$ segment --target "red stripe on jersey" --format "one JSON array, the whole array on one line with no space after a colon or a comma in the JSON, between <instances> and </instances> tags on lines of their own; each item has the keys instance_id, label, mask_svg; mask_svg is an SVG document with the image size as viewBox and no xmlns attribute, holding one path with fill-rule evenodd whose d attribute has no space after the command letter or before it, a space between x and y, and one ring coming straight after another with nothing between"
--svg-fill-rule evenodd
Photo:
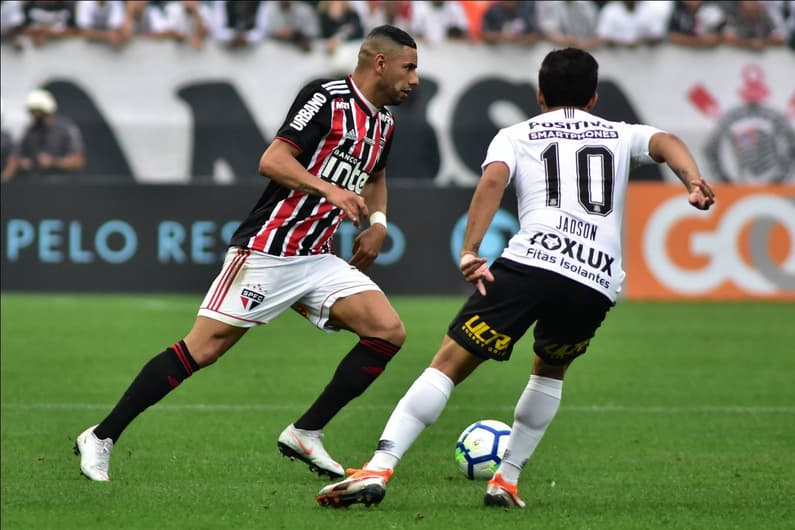
<instances>
[{"instance_id":1,"label":"red stripe on jersey","mask_svg":"<svg viewBox=\"0 0 795 530\"><path fill-rule=\"evenodd\" d=\"M369 159L365 161L364 169L368 174L371 173L383 151L383 147L386 143L382 144L379 140L382 133L382 121L379 113L374 119L377 121L374 129L374 138L377 143L370 151Z\"/></svg>"},{"instance_id":2,"label":"red stripe on jersey","mask_svg":"<svg viewBox=\"0 0 795 530\"><path fill-rule=\"evenodd\" d=\"M338 227L341 222L345 217L344 213L337 216L333 222L323 233L318 239L315 244L309 253L313 254L323 253L323 247L326 243L333 235L336 231Z\"/></svg>"},{"instance_id":3,"label":"red stripe on jersey","mask_svg":"<svg viewBox=\"0 0 795 530\"><path fill-rule=\"evenodd\" d=\"M385 129L383 132L384 138L384 147L388 144L395 129L394 128L394 124L385 126L386 131Z\"/></svg>"},{"instance_id":4,"label":"red stripe on jersey","mask_svg":"<svg viewBox=\"0 0 795 530\"><path fill-rule=\"evenodd\" d=\"M355 116L357 133L357 145L354 150L353 155L361 159L364 151L365 144L364 139L367 135L367 115L363 112L355 112ZM366 166L362 163L362 167Z\"/></svg>"},{"instance_id":5,"label":"red stripe on jersey","mask_svg":"<svg viewBox=\"0 0 795 530\"><path fill-rule=\"evenodd\" d=\"M298 254L300 243L310 230L314 226L327 215L330 210L335 209L332 204L324 201L319 204L313 213L311 217L301 221L288 236L283 254L285 256L293 256Z\"/></svg>"},{"instance_id":6,"label":"red stripe on jersey","mask_svg":"<svg viewBox=\"0 0 795 530\"><path fill-rule=\"evenodd\" d=\"M344 126L345 112L342 108L335 109L332 101L332 111L331 128L312 158L307 168L309 172L315 175L319 174L326 160L335 147L341 143L346 128Z\"/></svg>"},{"instance_id":7,"label":"red stripe on jersey","mask_svg":"<svg viewBox=\"0 0 795 530\"><path fill-rule=\"evenodd\" d=\"M281 205L274 209L277 213L269 219L262 227L259 232L251 241L250 248L254 250L266 251L268 244L268 240L274 235L275 231L281 227L285 221L291 218L298 208L300 203L307 195L306 193L293 190L288 197L280 201Z\"/></svg>"}]
</instances>

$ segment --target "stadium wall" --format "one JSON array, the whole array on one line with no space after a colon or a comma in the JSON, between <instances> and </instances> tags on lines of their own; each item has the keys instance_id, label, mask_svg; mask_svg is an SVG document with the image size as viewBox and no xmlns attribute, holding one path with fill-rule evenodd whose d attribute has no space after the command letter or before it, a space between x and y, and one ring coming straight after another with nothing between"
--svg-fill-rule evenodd
<instances>
[{"instance_id":1,"label":"stadium wall","mask_svg":"<svg viewBox=\"0 0 795 530\"><path fill-rule=\"evenodd\" d=\"M320 50L308 54L270 42L234 52L212 42L200 51L171 42L136 41L118 51L82 40L66 40L53 45L17 50L7 44L0 46L0 87L5 109L4 124L18 139L28 120L22 103L30 90L43 85L55 93L61 111L76 120L86 138L87 176L105 182L178 183L257 183L256 166L260 153L277 131L298 89L309 80L352 70L357 46L348 46L331 58ZM688 144L712 179L738 183L770 183L795 182L795 53L784 47L757 52L732 48L694 49L665 45L630 49L606 49L595 52L601 73L597 111L608 119L648 123L680 135ZM470 186L476 181L486 145L498 129L539 111L534 98L538 65L551 46L543 43L530 47L491 47L481 44L452 43L437 47L421 45L419 57L420 89L403 106L395 107L398 129L390 163L390 179L411 179L442 185ZM632 180L667 181L674 177L651 166L633 173Z\"/></svg>"},{"instance_id":2,"label":"stadium wall","mask_svg":"<svg viewBox=\"0 0 795 530\"><path fill-rule=\"evenodd\" d=\"M177 185L48 185L13 182L2 187L2 290L9 291L102 292L204 292L220 269L225 244L263 187L259 186ZM717 188L718 203L711 211L701 212L689 207L683 188L662 183L631 183L627 201L625 265L628 274L624 294L629 299L764 299L795 300L795 185L758 186L724 185ZM456 268L472 189L394 186L390 191L389 234L381 255L368 272L388 294L463 294L472 291ZM495 259L518 227L513 195L508 192L481 247L481 254ZM349 259L356 229L346 221L333 241L338 255Z\"/></svg>"}]
</instances>

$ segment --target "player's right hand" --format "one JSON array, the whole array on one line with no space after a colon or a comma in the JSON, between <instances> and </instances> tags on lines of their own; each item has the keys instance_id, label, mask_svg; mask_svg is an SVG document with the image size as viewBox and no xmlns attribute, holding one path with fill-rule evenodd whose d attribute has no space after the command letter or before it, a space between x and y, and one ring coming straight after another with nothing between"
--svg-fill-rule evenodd
<instances>
[{"instance_id":1,"label":"player's right hand","mask_svg":"<svg viewBox=\"0 0 795 530\"><path fill-rule=\"evenodd\" d=\"M690 181L691 187L688 199L691 205L701 210L707 210L715 203L715 193L709 184L701 176L697 179Z\"/></svg>"},{"instance_id":2,"label":"player's right hand","mask_svg":"<svg viewBox=\"0 0 795 530\"><path fill-rule=\"evenodd\" d=\"M368 209L363 198L355 193L332 185L332 188L326 193L325 197L329 202L343 210L345 214L353 223L358 229L361 224L361 219L369 216Z\"/></svg>"},{"instance_id":3,"label":"player's right hand","mask_svg":"<svg viewBox=\"0 0 795 530\"><path fill-rule=\"evenodd\" d=\"M464 253L461 257L459 267L466 280L474 284L482 296L486 296L486 292L485 285L483 281L484 279L491 282L494 281L494 277L488 267L487 260L483 258L470 253Z\"/></svg>"}]
</instances>

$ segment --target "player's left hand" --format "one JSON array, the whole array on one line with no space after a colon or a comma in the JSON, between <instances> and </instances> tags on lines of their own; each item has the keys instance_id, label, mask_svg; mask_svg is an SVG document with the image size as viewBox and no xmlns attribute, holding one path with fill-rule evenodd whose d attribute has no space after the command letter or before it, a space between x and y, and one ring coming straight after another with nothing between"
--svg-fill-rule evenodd
<instances>
[{"instance_id":1,"label":"player's left hand","mask_svg":"<svg viewBox=\"0 0 795 530\"><path fill-rule=\"evenodd\" d=\"M354 240L353 249L353 255L349 261L350 264L363 271L369 267L377 257L380 251L387 233L386 228L380 224L374 224L361 232Z\"/></svg>"},{"instance_id":2,"label":"player's left hand","mask_svg":"<svg viewBox=\"0 0 795 530\"><path fill-rule=\"evenodd\" d=\"M464 253L461 258L459 267L468 282L474 283L481 295L485 296L486 292L485 285L483 281L484 279L490 282L494 281L494 277L488 267L486 258L483 258L470 253Z\"/></svg>"},{"instance_id":3,"label":"player's left hand","mask_svg":"<svg viewBox=\"0 0 795 530\"><path fill-rule=\"evenodd\" d=\"M688 199L690 204L696 208L702 210L707 210L715 203L715 193L709 184L701 177L697 179L690 181L691 186Z\"/></svg>"}]
</instances>

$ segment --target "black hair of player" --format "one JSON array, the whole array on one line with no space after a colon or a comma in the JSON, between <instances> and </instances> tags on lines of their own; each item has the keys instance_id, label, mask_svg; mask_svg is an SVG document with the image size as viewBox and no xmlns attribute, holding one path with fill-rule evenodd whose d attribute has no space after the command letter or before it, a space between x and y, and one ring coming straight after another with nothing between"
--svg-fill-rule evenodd
<instances>
[{"instance_id":1,"label":"black hair of player","mask_svg":"<svg viewBox=\"0 0 795 530\"><path fill-rule=\"evenodd\" d=\"M399 44L415 49L417 49L416 41L406 32L403 30L394 26L388 25L383 25L373 28L367 36L367 38L374 38L382 37L387 38Z\"/></svg>"},{"instance_id":2,"label":"black hair of player","mask_svg":"<svg viewBox=\"0 0 795 530\"><path fill-rule=\"evenodd\" d=\"M576 47L550 51L543 60L539 73L539 87L548 108L563 107L585 107L595 92L598 80L598 63L591 54Z\"/></svg>"}]
</instances>

